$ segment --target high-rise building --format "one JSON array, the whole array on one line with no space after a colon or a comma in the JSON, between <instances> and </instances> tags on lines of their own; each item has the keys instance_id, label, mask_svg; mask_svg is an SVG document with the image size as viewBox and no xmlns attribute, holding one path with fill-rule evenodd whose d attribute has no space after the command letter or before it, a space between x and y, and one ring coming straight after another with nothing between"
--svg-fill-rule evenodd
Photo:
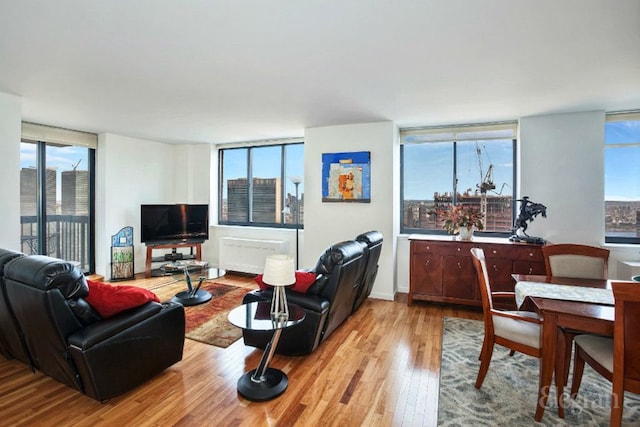
<instances>
[{"instance_id":1,"label":"high-rise building","mask_svg":"<svg viewBox=\"0 0 640 427\"><path fill-rule=\"evenodd\" d=\"M89 209L89 173L85 170L72 170L61 172L61 207L63 215L88 215Z\"/></svg>"},{"instance_id":2,"label":"high-rise building","mask_svg":"<svg viewBox=\"0 0 640 427\"><path fill-rule=\"evenodd\" d=\"M245 178L240 178L227 181L227 220L230 222L248 222L248 180Z\"/></svg>"},{"instance_id":3,"label":"high-rise building","mask_svg":"<svg viewBox=\"0 0 640 427\"><path fill-rule=\"evenodd\" d=\"M21 216L36 216L37 208L36 204L37 200L37 172L36 168L22 168L20 172L20 208ZM46 194L46 212L49 214L55 214L57 210L57 205L56 201L57 195L57 180L55 168L46 168L46 182L45 186Z\"/></svg>"},{"instance_id":4,"label":"high-rise building","mask_svg":"<svg viewBox=\"0 0 640 427\"><path fill-rule=\"evenodd\" d=\"M282 216L282 198L281 187L279 178L270 178L266 179L258 178L253 178L253 191L252 222L265 223L280 223Z\"/></svg>"},{"instance_id":5,"label":"high-rise building","mask_svg":"<svg viewBox=\"0 0 640 427\"><path fill-rule=\"evenodd\" d=\"M246 177L227 181L227 220L231 222L247 222L247 220L258 223L280 223L282 218L282 198L280 178L253 178L252 193L252 218L247 219L249 210L248 203L248 186Z\"/></svg>"}]
</instances>

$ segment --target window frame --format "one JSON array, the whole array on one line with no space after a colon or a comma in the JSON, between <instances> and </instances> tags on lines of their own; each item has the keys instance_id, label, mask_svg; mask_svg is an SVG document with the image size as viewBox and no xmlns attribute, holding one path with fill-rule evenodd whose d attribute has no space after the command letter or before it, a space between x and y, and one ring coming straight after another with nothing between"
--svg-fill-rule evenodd
<instances>
[{"instance_id":1,"label":"window frame","mask_svg":"<svg viewBox=\"0 0 640 427\"><path fill-rule=\"evenodd\" d=\"M286 222L286 215L281 215L280 223L269 223L252 221L253 199L253 151L257 149L268 147L280 147L280 200L283 211L288 208L287 201L287 180L290 177L286 175L287 169L287 160L286 147L296 145L300 145L304 146L304 141L299 137L294 139L280 140L234 144L228 144L218 148L218 195L217 199L218 207L218 225L231 226L244 226L265 228L300 229L304 228L303 216L299 224ZM224 174L224 153L231 150L243 150L247 150L247 165L246 176L248 185L247 194L247 216L246 221L235 221L223 220L223 186L225 185ZM300 200L305 200L302 196L304 192L299 193ZM304 206L303 204L300 211L304 212Z\"/></svg>"},{"instance_id":2,"label":"window frame","mask_svg":"<svg viewBox=\"0 0 640 427\"><path fill-rule=\"evenodd\" d=\"M605 244L623 244L640 245L640 236L633 237L619 236L607 236L606 213L606 206L607 202L606 198L606 194L604 194L605 223L604 226L604 238ZM640 122L640 111L626 111L622 112L612 112L606 113L605 122L605 127L608 122L620 121L636 121ZM640 150L640 141L607 144L606 131L605 129L605 137L603 142L604 148L604 177L605 179L607 173L606 164L606 150L610 148L631 147L638 147ZM602 181L606 188L606 182ZM639 227L637 223L635 227Z\"/></svg>"},{"instance_id":3,"label":"window frame","mask_svg":"<svg viewBox=\"0 0 640 427\"><path fill-rule=\"evenodd\" d=\"M26 122L22 122L21 143L34 144L36 151L36 170L37 177L36 188L36 222L38 230L45 230L47 223L47 194L46 189L47 175L47 147L77 147L87 149L88 191L88 213L86 251L86 259L87 263L86 270L81 266L83 274L95 274L96 263L95 258L96 227L95 223L96 215L96 163L97 135L91 133ZM38 232L36 245L38 254L47 255L48 250L47 237L44 233ZM21 235L22 233L22 218L21 220Z\"/></svg>"},{"instance_id":4,"label":"window frame","mask_svg":"<svg viewBox=\"0 0 640 427\"><path fill-rule=\"evenodd\" d=\"M512 149L512 184L511 195L512 199L511 218L512 230L507 232L489 231L475 231L479 235L487 237L509 237L513 235L514 231L513 225L517 214L517 196L518 180L517 121L458 125L410 128L400 129L400 219L400 234L448 235L447 230L404 227L405 197L404 181L405 173L405 145L426 144L438 142L447 142L452 144L452 170L453 174L452 191L452 203L456 206L458 193L456 184L458 175L458 154L457 143L483 139L458 136L476 132L513 129L511 137L499 138L488 138L492 140L502 139L507 140L511 139ZM434 139L420 143L405 143L404 137L410 135L416 135L421 133L434 135ZM448 134L454 137L446 138L438 139L438 134Z\"/></svg>"}]
</instances>

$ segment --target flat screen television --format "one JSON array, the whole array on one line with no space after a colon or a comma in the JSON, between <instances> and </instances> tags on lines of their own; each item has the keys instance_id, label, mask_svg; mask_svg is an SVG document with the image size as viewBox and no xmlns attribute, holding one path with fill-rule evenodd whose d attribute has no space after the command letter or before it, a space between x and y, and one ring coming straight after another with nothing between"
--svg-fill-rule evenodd
<instances>
[{"instance_id":1,"label":"flat screen television","mask_svg":"<svg viewBox=\"0 0 640 427\"><path fill-rule=\"evenodd\" d=\"M209 233L208 220L209 214L208 210L209 206L204 204L142 204L141 209L141 242L149 244L157 244L191 242L202 242L208 239Z\"/></svg>"}]
</instances>

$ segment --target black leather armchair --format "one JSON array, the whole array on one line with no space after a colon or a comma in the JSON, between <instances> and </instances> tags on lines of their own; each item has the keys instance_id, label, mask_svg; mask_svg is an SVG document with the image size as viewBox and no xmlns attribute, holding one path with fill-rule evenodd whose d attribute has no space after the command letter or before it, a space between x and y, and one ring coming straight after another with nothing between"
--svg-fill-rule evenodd
<instances>
[{"instance_id":1,"label":"black leather armchair","mask_svg":"<svg viewBox=\"0 0 640 427\"><path fill-rule=\"evenodd\" d=\"M322 254L313 270L318 276L315 283L304 294L286 289L288 303L299 305L305 311L306 317L301 324L283 330L276 349L277 353L287 355L300 355L309 354L341 324L350 316L357 294L364 266L364 243L355 241L345 241L331 246ZM244 344L264 349L271 338L272 332L243 330ZM270 301L273 295L271 288L264 290L254 290L245 295L243 302Z\"/></svg>"},{"instance_id":2,"label":"black leather armchair","mask_svg":"<svg viewBox=\"0 0 640 427\"><path fill-rule=\"evenodd\" d=\"M382 249L383 235L377 231L370 231L356 236L356 241L364 242L367 246L365 250L365 265L363 274L354 305L353 310L355 312L370 294L376 278L378 269L378 263Z\"/></svg>"},{"instance_id":3,"label":"black leather armchair","mask_svg":"<svg viewBox=\"0 0 640 427\"><path fill-rule=\"evenodd\" d=\"M22 253L15 251L0 248L0 353L4 355L7 359L11 359L15 358L27 364L31 364L19 327L12 310L8 303L4 275L4 270L7 263L16 258L23 257Z\"/></svg>"},{"instance_id":4,"label":"black leather armchair","mask_svg":"<svg viewBox=\"0 0 640 427\"><path fill-rule=\"evenodd\" d=\"M22 331L29 354L35 368L63 383L79 390L96 400L103 401L119 395L137 386L168 367L182 359L185 328L184 308L179 304L149 302L142 306L122 312L112 317L102 319L84 299L88 294L88 287L84 276L73 264L49 257L35 255L11 260L5 266L5 283L8 302Z\"/></svg>"}]
</instances>

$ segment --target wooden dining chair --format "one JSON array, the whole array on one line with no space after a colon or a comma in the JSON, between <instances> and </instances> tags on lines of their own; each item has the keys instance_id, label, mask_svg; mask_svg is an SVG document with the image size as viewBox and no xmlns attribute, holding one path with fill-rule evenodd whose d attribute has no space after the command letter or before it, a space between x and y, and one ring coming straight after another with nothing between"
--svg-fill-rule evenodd
<instances>
[{"instance_id":1,"label":"wooden dining chair","mask_svg":"<svg viewBox=\"0 0 640 427\"><path fill-rule=\"evenodd\" d=\"M604 248L580 244L562 243L541 246L547 276L566 277L590 279L607 279L608 269L609 250ZM568 382L569 367L572 353L573 338L581 332L563 328L561 337L563 340L564 354L559 371L564 373L563 378L556 378L556 384L561 391Z\"/></svg>"},{"instance_id":2,"label":"wooden dining chair","mask_svg":"<svg viewBox=\"0 0 640 427\"><path fill-rule=\"evenodd\" d=\"M597 372L612 382L610 426L621 426L623 410L624 391L640 394L640 329L636 327L640 322L640 285L632 283L613 282L612 286L615 302L614 339L592 335L577 335L574 339L576 346L571 394L571 398L576 398L581 382L585 361Z\"/></svg>"},{"instance_id":3,"label":"wooden dining chair","mask_svg":"<svg viewBox=\"0 0 640 427\"><path fill-rule=\"evenodd\" d=\"M475 385L477 389L481 388L491 361L494 345L498 344L509 349L538 358L542 357L542 342L541 337L542 321L536 313L523 311L502 311L494 309L493 302L494 298L514 298L513 292L498 292L492 293L488 276L484 251L479 248L471 248L472 259L478 278L480 288L483 311L484 327L484 339L480 355L480 366ZM543 397L539 386L538 399Z\"/></svg>"},{"instance_id":4,"label":"wooden dining chair","mask_svg":"<svg viewBox=\"0 0 640 427\"><path fill-rule=\"evenodd\" d=\"M608 269L609 250L603 248L587 245L562 243L564 244L554 244L542 246L542 252L545 264L546 275L551 276L580 278L595 279L607 279Z\"/></svg>"}]
</instances>

